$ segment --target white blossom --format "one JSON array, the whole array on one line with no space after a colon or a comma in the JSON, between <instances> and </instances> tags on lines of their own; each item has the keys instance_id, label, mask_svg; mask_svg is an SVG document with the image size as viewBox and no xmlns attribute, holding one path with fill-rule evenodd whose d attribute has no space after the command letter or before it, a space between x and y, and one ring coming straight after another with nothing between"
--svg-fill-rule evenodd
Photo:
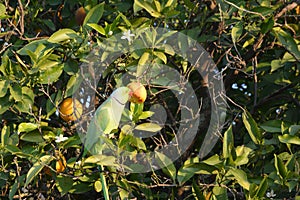
<instances>
[{"instance_id":1,"label":"white blossom","mask_svg":"<svg viewBox=\"0 0 300 200\"><path fill-rule=\"evenodd\" d=\"M273 188L271 191L266 193L266 195L267 197L273 199L271 198L276 196L276 195L273 190Z\"/></svg>"},{"instance_id":2,"label":"white blossom","mask_svg":"<svg viewBox=\"0 0 300 200\"><path fill-rule=\"evenodd\" d=\"M68 137L64 137L61 133L59 136L55 136L55 140L56 138L55 142L58 143L62 142L68 139Z\"/></svg>"},{"instance_id":3,"label":"white blossom","mask_svg":"<svg viewBox=\"0 0 300 200\"><path fill-rule=\"evenodd\" d=\"M124 32L123 33L123 37L122 35L121 39L126 39L129 41L127 42L131 42L133 40L130 38L136 36L130 32L132 31L128 30Z\"/></svg>"}]
</instances>

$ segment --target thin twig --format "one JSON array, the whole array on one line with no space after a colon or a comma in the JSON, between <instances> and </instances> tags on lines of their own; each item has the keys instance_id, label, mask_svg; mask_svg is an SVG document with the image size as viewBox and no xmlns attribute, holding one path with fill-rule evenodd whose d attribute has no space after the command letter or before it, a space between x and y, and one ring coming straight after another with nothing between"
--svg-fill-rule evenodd
<instances>
[{"instance_id":1,"label":"thin twig","mask_svg":"<svg viewBox=\"0 0 300 200\"><path fill-rule=\"evenodd\" d=\"M254 87L254 98L253 107L251 112L253 113L255 106L256 108L257 102L257 95L258 95L257 91L258 87L257 82L258 84L257 77L257 58L256 55L253 59L252 64L253 62L253 71Z\"/></svg>"},{"instance_id":2,"label":"thin twig","mask_svg":"<svg viewBox=\"0 0 300 200\"><path fill-rule=\"evenodd\" d=\"M299 5L295 2L294 2L290 4L289 4L280 11L274 18L275 20L279 18L287 12L294 9L294 8L298 6Z\"/></svg>"},{"instance_id":3,"label":"thin twig","mask_svg":"<svg viewBox=\"0 0 300 200\"><path fill-rule=\"evenodd\" d=\"M21 31L20 32L22 37L24 34L24 10L21 0L18 0L19 7L20 11L20 27Z\"/></svg>"},{"instance_id":4,"label":"thin twig","mask_svg":"<svg viewBox=\"0 0 300 200\"><path fill-rule=\"evenodd\" d=\"M252 11L242 8L238 6L233 3L226 0L224 0L224 2L238 9L248 13L253 14L260 16L264 21L265 19L265 17L260 13Z\"/></svg>"}]
</instances>

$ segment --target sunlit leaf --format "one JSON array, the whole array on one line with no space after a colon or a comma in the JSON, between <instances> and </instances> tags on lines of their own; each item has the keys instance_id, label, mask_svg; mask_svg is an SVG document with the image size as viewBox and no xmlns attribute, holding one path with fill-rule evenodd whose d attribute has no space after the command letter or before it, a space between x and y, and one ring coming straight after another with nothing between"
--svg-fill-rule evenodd
<instances>
[{"instance_id":1,"label":"sunlit leaf","mask_svg":"<svg viewBox=\"0 0 300 200\"><path fill-rule=\"evenodd\" d=\"M142 123L144 124L140 124L135 127L135 130L144 131L153 132L157 132L161 130L163 128L159 125L154 123Z\"/></svg>"},{"instance_id":2,"label":"sunlit leaf","mask_svg":"<svg viewBox=\"0 0 300 200\"><path fill-rule=\"evenodd\" d=\"M242 171L244 170L233 168L232 168L228 171L228 175L229 174L233 175L235 180L237 180L237 183L243 187L244 189L249 190L250 186L250 184L248 180L246 172Z\"/></svg>"},{"instance_id":3,"label":"sunlit leaf","mask_svg":"<svg viewBox=\"0 0 300 200\"><path fill-rule=\"evenodd\" d=\"M282 160L275 154L274 155L274 164L277 172L277 176L278 175L282 178L284 179L286 177L287 173L287 169L285 165L284 165Z\"/></svg>"},{"instance_id":4,"label":"sunlit leaf","mask_svg":"<svg viewBox=\"0 0 300 200\"><path fill-rule=\"evenodd\" d=\"M280 142L289 144L293 144L300 145L300 138L296 136L294 136L287 134L283 134L285 135L279 135L278 138Z\"/></svg>"},{"instance_id":5,"label":"sunlit leaf","mask_svg":"<svg viewBox=\"0 0 300 200\"><path fill-rule=\"evenodd\" d=\"M72 39L77 37L77 33L74 30L66 28L65 29L61 29L52 34L47 41L53 43L58 43L68 40Z\"/></svg>"},{"instance_id":6,"label":"sunlit leaf","mask_svg":"<svg viewBox=\"0 0 300 200\"><path fill-rule=\"evenodd\" d=\"M84 20L83 25L84 26L88 25L88 23L92 23L97 24L101 18L103 14L104 10L104 3L105 2L101 3L93 7L87 14Z\"/></svg>"},{"instance_id":7,"label":"sunlit leaf","mask_svg":"<svg viewBox=\"0 0 300 200\"><path fill-rule=\"evenodd\" d=\"M87 158L84 162L87 163L92 163L105 166L116 166L116 158L113 156L108 156L104 155L100 154L102 155L93 155Z\"/></svg>"},{"instance_id":8,"label":"sunlit leaf","mask_svg":"<svg viewBox=\"0 0 300 200\"><path fill-rule=\"evenodd\" d=\"M234 27L232 28L231 32L231 36L234 43L236 43L239 39L242 34L243 30L243 24L241 23L236 23Z\"/></svg>"}]
</instances>

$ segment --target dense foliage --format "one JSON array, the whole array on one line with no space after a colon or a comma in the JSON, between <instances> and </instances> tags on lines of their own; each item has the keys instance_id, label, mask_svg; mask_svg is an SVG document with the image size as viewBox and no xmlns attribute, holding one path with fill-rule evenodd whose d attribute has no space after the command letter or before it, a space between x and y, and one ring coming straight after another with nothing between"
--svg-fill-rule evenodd
<instances>
[{"instance_id":1,"label":"dense foliage","mask_svg":"<svg viewBox=\"0 0 300 200\"><path fill-rule=\"evenodd\" d=\"M1 142L0 177L1 199L88 199L106 198L108 193L111 199L194 199L291 199L300 197L300 123L300 5L299 1L269 0L109 0L102 1L64 0L0 0L0 65L0 96ZM59 106L63 100L74 95L85 79L80 67L96 46L116 34L125 32L130 36L129 30L149 27L153 29L160 27L182 33L200 43L214 61L224 81L224 88L226 92L222 97L227 103L227 116L217 143L205 158L197 156L209 122L209 102L214 101L208 97L206 80L194 76L192 66L168 49L145 49L119 56L106 70L94 89L97 95L92 100L86 97L81 103L85 106L86 101L93 102L96 108L103 103L119 83L123 73L131 73L134 66L141 66L147 62L162 63L188 77L197 94L198 101L203 103L202 118L195 142L181 158L170 164L167 157L161 156L161 169L145 173L130 173L118 169L111 157L95 157L83 152L82 141L78 132L78 123L73 121L65 122L58 113ZM161 104L167 111L167 122L171 125L162 129L162 133L147 139L141 139L125 133L124 129L115 131L110 141L132 152L138 152L152 150L172 139L172 122L179 116L172 92L154 84L144 83L149 94L144 104L131 104L126 113L135 128L142 125L155 113L155 109L149 112L152 104ZM149 122L145 129L150 132L158 128ZM185 43L180 43L182 50L187 47ZM106 184L102 183L105 176ZM164 83L165 79L159 79Z\"/></svg>"}]
</instances>

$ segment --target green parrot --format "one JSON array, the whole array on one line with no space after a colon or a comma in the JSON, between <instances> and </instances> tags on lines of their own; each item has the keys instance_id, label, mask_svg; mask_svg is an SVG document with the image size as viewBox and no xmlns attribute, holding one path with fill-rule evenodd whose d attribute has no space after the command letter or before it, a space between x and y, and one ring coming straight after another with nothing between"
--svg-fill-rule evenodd
<instances>
[{"instance_id":1,"label":"green parrot","mask_svg":"<svg viewBox=\"0 0 300 200\"><path fill-rule=\"evenodd\" d=\"M103 138L104 134L110 134L112 130L117 129L119 125L120 121L125 105L129 98L130 90L128 87L120 87L113 92L107 100L98 107L92 119L91 120L88 128L84 145L87 150L92 154L101 154L103 143Z\"/></svg>"},{"instance_id":2,"label":"green parrot","mask_svg":"<svg viewBox=\"0 0 300 200\"><path fill-rule=\"evenodd\" d=\"M126 102L129 100L130 90L128 87L120 87L113 92L107 100L98 107L93 117L90 122L87 132L84 144L85 149L84 150L84 155L89 151L92 155L101 154L103 145L104 144L105 134L110 134L112 130L117 129L119 125L121 119L122 113L125 107ZM109 200L109 194L105 176L103 172L104 168L102 165L99 165L98 168L100 172L100 177L103 190L104 198L105 200Z\"/></svg>"}]
</instances>

